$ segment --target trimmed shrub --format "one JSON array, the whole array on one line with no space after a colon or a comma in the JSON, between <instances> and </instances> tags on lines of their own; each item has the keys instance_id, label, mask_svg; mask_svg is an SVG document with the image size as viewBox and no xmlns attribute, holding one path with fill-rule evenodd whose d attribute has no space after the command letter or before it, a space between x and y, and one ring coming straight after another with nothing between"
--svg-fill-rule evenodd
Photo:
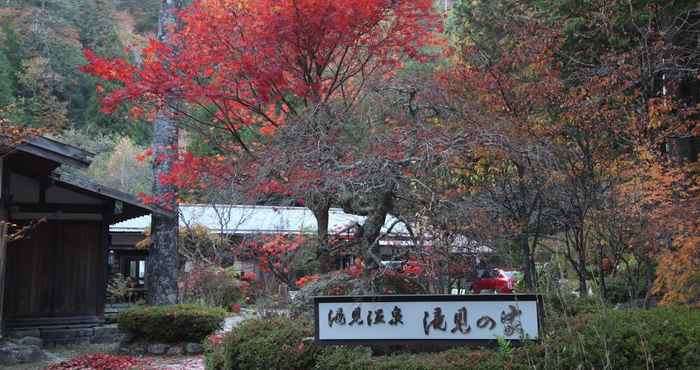
<instances>
[{"instance_id":1,"label":"trimmed shrub","mask_svg":"<svg viewBox=\"0 0 700 370\"><path fill-rule=\"evenodd\" d=\"M211 308L193 305L165 305L163 306L137 306L118 315L117 320L120 329L133 335L135 341L150 341L170 343L181 342L200 342L209 335L221 329L226 313L222 308Z\"/></svg>"},{"instance_id":2,"label":"trimmed shrub","mask_svg":"<svg viewBox=\"0 0 700 370\"><path fill-rule=\"evenodd\" d=\"M514 354L507 355L491 350L473 350L466 347L458 347L440 352L411 354L404 353L395 355L371 357L371 349L364 347L352 347L337 346L324 348L318 358L315 369L320 370L430 370L438 369L443 370L478 369L527 369L527 361L515 361L521 357ZM521 349L516 354L525 353Z\"/></svg>"},{"instance_id":3,"label":"trimmed shrub","mask_svg":"<svg viewBox=\"0 0 700 370\"><path fill-rule=\"evenodd\" d=\"M206 367L211 370L284 369L347 370L406 370L509 369L513 370L538 369L685 369L696 368L700 361L700 353L695 349L700 340L700 310L684 307L667 307L650 310L610 310L598 305L599 311L564 317L561 321L553 316L547 324L550 328L543 335L543 341L522 346L501 345L480 349L461 347L430 353L399 353L374 357L370 348L337 346L319 348L303 339L312 335L310 323L282 318L249 321L225 336L220 346L208 346Z\"/></svg>"},{"instance_id":4,"label":"trimmed shrub","mask_svg":"<svg viewBox=\"0 0 700 370\"><path fill-rule=\"evenodd\" d=\"M338 346L331 346L323 349L319 355L314 369L318 370L345 369L349 370L360 369L367 369L371 361L372 352L370 348L366 347Z\"/></svg>"},{"instance_id":5,"label":"trimmed shrub","mask_svg":"<svg viewBox=\"0 0 700 370\"><path fill-rule=\"evenodd\" d=\"M220 345L207 344L206 358L207 370L241 370L264 369L294 370L299 369L311 369L315 364L320 348L307 338L313 337L313 326L307 321L282 317L276 317L267 319L255 319L246 321L232 331L225 334Z\"/></svg>"}]
</instances>

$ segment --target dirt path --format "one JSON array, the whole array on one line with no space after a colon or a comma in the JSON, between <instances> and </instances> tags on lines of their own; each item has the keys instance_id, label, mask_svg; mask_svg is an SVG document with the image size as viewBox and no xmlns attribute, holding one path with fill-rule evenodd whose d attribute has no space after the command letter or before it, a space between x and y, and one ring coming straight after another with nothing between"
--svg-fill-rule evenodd
<instances>
[{"instance_id":1,"label":"dirt path","mask_svg":"<svg viewBox=\"0 0 700 370\"><path fill-rule=\"evenodd\" d=\"M143 359L149 364L147 368L149 370L203 370L205 369L203 356L196 356L194 357L147 357Z\"/></svg>"}]
</instances>

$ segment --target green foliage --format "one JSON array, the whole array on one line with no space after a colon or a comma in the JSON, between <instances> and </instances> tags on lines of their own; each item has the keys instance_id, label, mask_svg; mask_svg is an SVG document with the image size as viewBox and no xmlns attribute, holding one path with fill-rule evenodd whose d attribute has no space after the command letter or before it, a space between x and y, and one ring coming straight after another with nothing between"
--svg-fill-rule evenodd
<instances>
[{"instance_id":1,"label":"green foliage","mask_svg":"<svg viewBox=\"0 0 700 370\"><path fill-rule=\"evenodd\" d=\"M315 369L322 370L391 370L430 370L437 369L446 370L469 369L527 369L527 362L520 358L509 355L505 355L489 350L474 350L464 347L459 347L435 353L419 353L413 354L405 353L394 355L372 357L369 349L361 347L351 347L335 346L325 348L319 356ZM518 354L519 356L525 353L522 349Z\"/></svg>"},{"instance_id":2,"label":"green foliage","mask_svg":"<svg viewBox=\"0 0 700 370\"><path fill-rule=\"evenodd\" d=\"M135 340L151 341L172 343L173 342L200 342L209 335L221 328L226 312L219 308L210 308L194 305L165 305L163 306L137 306L118 315L117 320L120 329L133 335Z\"/></svg>"},{"instance_id":3,"label":"green foliage","mask_svg":"<svg viewBox=\"0 0 700 370\"><path fill-rule=\"evenodd\" d=\"M101 114L96 89L97 80L79 71L78 67L84 64L83 49L91 49L109 57L126 56L119 32L128 34L129 30L119 23L115 2L111 0L45 0L27 1L12 0L4 1L0 8L9 15L0 20L0 106L15 105L10 118L15 122L33 127L49 125L83 130L91 136L106 134L127 136L139 143L150 141L150 128L142 122L133 122L126 113L126 107L110 115ZM129 13L133 15L136 24L149 23L152 28L156 28L159 1L125 1L120 3L128 2ZM37 67L40 60L43 74L27 74L29 67ZM141 9L150 15L141 14ZM47 76L52 77L47 85Z\"/></svg>"},{"instance_id":4,"label":"green foliage","mask_svg":"<svg viewBox=\"0 0 700 370\"><path fill-rule=\"evenodd\" d=\"M60 171L73 175L78 175L90 178L101 184L132 194L150 193L152 178L150 160L140 161L136 158L147 150L146 146L140 146L127 137L121 137L117 135L108 135L98 132L90 133L86 130L70 129L63 131L58 139L62 142L82 148L96 154L90 168L84 171L71 167L62 167Z\"/></svg>"},{"instance_id":5,"label":"green foliage","mask_svg":"<svg viewBox=\"0 0 700 370\"><path fill-rule=\"evenodd\" d=\"M613 50L623 51L635 46L640 40L635 37L642 28L649 26L650 22L664 23L672 20L673 16L697 7L697 1L678 1L646 0L630 2L624 1L609 1L605 2L568 0L538 0L533 2L533 6L552 21L560 24L566 38L565 49L578 57L583 57L585 62L592 62L594 58L598 58ZM605 11L601 13L600 8L603 3L607 6ZM663 28L664 24L656 24Z\"/></svg>"},{"instance_id":6,"label":"green foliage","mask_svg":"<svg viewBox=\"0 0 700 370\"><path fill-rule=\"evenodd\" d=\"M614 304L619 303L625 303L636 300L640 300L644 298L648 290L652 288L646 284L646 279L643 278L638 280L629 279L632 278L624 274L618 274L617 276L606 279L606 301Z\"/></svg>"},{"instance_id":7,"label":"green foliage","mask_svg":"<svg viewBox=\"0 0 700 370\"><path fill-rule=\"evenodd\" d=\"M6 107L11 105L15 103L14 90L14 72L8 58L3 50L0 49L0 107Z\"/></svg>"},{"instance_id":8,"label":"green foliage","mask_svg":"<svg viewBox=\"0 0 700 370\"><path fill-rule=\"evenodd\" d=\"M502 48L504 42L508 41L510 34L504 26L511 22L518 22L518 18L523 14L532 13L532 9L528 9L527 2L514 0L473 1L469 0L457 0L454 4L452 13L448 23L448 29L452 38L459 45L474 44L492 56L498 55L498 50Z\"/></svg>"},{"instance_id":9,"label":"green foliage","mask_svg":"<svg viewBox=\"0 0 700 370\"><path fill-rule=\"evenodd\" d=\"M225 336L207 344L206 361L209 370L260 369L372 370L495 369L645 369L652 365L655 369L690 369L700 362L700 354L696 350L696 344L700 342L700 310L683 307L671 307L649 310L609 310L598 306L598 310L573 316L551 314L548 320L546 332L542 341L515 347L503 340L499 340L498 345L487 348L456 347L445 351L426 353L398 353L373 357L371 349L364 347L333 346L320 349L304 339L313 335L309 322L279 318L248 321Z\"/></svg>"},{"instance_id":10,"label":"green foliage","mask_svg":"<svg viewBox=\"0 0 700 370\"><path fill-rule=\"evenodd\" d=\"M131 300L133 294L131 288L129 279L125 277L120 273L116 273L110 280L107 285L107 298L109 302L116 303L127 302Z\"/></svg>"},{"instance_id":11,"label":"green foliage","mask_svg":"<svg viewBox=\"0 0 700 370\"><path fill-rule=\"evenodd\" d=\"M300 369L311 369L316 362L316 358L321 349L310 340L313 335L313 325L307 321L282 317L248 320L230 332L224 335L222 344L223 352L219 349L214 349L211 345L207 346L206 360L208 369L242 370L263 369L293 370ZM223 362L220 360L223 353Z\"/></svg>"},{"instance_id":12,"label":"green foliage","mask_svg":"<svg viewBox=\"0 0 700 370\"><path fill-rule=\"evenodd\" d=\"M222 342L223 338L221 335L215 335L210 337L204 341L204 351L205 369L210 370L225 370L225 347Z\"/></svg>"},{"instance_id":13,"label":"green foliage","mask_svg":"<svg viewBox=\"0 0 700 370\"><path fill-rule=\"evenodd\" d=\"M113 0L118 10L125 10L135 18L135 31L139 33L144 33L148 32L155 33L157 30L158 19L160 7L160 0Z\"/></svg>"},{"instance_id":14,"label":"green foliage","mask_svg":"<svg viewBox=\"0 0 700 370\"><path fill-rule=\"evenodd\" d=\"M589 313L593 313L605 308L603 303L598 297L577 297L572 294L551 294L544 297L544 299L546 312L551 312L553 316L557 318L564 317L571 317Z\"/></svg>"},{"instance_id":15,"label":"green foliage","mask_svg":"<svg viewBox=\"0 0 700 370\"><path fill-rule=\"evenodd\" d=\"M341 369L366 368L371 359L372 352L370 348L357 346L331 346L323 349L319 355L314 369L322 370Z\"/></svg>"},{"instance_id":16,"label":"green foliage","mask_svg":"<svg viewBox=\"0 0 700 370\"><path fill-rule=\"evenodd\" d=\"M669 307L650 310L601 311L576 318L545 341L544 346L549 349L548 356L541 359L546 368L590 368L645 369L653 364L653 368L664 369L688 369L696 367L700 360L700 354L696 349L696 344L700 342L700 310L685 307Z\"/></svg>"}]
</instances>

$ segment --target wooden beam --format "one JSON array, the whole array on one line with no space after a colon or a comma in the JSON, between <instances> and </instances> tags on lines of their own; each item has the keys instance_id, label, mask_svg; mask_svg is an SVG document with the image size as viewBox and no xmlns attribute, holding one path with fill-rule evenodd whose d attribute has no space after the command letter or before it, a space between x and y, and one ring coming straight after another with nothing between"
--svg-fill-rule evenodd
<instances>
[{"instance_id":1,"label":"wooden beam","mask_svg":"<svg viewBox=\"0 0 700 370\"><path fill-rule=\"evenodd\" d=\"M4 337L3 336L5 323L3 319L4 292L4 288L6 267L6 262L8 238L8 223L0 220L0 338Z\"/></svg>"},{"instance_id":2,"label":"wooden beam","mask_svg":"<svg viewBox=\"0 0 700 370\"><path fill-rule=\"evenodd\" d=\"M47 220L66 221L102 221L103 217L102 214L96 213L67 213L57 212L53 213L43 212L12 212L10 219L19 221L22 220L38 220L43 218Z\"/></svg>"},{"instance_id":3,"label":"wooden beam","mask_svg":"<svg viewBox=\"0 0 700 370\"><path fill-rule=\"evenodd\" d=\"M105 205L91 205L69 204L51 203L43 204L21 203L13 203L9 205L13 212L22 213L55 213L60 212L66 214L74 213L102 214L104 211Z\"/></svg>"}]
</instances>

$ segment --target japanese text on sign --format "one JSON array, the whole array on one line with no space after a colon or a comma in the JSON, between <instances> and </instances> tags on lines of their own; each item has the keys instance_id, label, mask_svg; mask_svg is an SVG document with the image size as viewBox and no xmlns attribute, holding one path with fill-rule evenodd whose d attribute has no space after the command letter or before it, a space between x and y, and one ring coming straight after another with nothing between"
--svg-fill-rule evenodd
<instances>
[{"instance_id":1,"label":"japanese text on sign","mask_svg":"<svg viewBox=\"0 0 700 370\"><path fill-rule=\"evenodd\" d=\"M452 296L442 301L438 298L433 301L423 300L412 302L408 296L405 301L399 302L395 298L388 302L381 302L381 296L370 301L332 302L330 297L321 297L328 301L317 301L317 339L321 341L394 340L493 340L499 338L514 340L538 339L539 329L538 301L534 298L517 300L510 296L505 296L501 302L491 297L481 302L477 296L461 301Z\"/></svg>"}]
</instances>

